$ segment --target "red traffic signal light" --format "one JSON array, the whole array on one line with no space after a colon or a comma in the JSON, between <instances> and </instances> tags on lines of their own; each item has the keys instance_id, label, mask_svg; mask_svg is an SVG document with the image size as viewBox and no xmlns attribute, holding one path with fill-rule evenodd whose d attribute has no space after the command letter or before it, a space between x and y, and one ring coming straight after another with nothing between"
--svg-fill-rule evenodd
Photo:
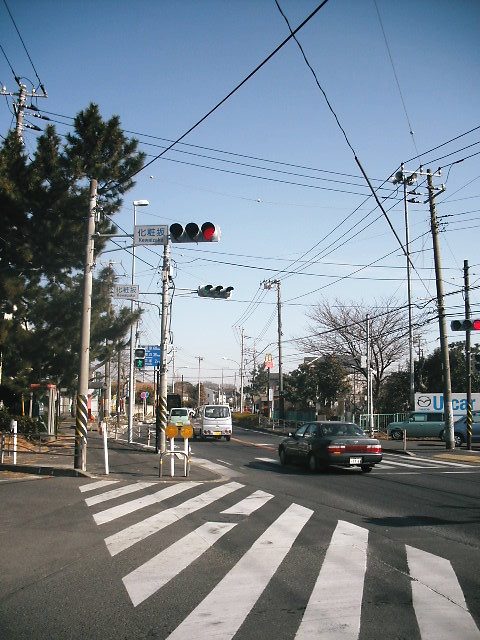
<instances>
[{"instance_id":1,"label":"red traffic signal light","mask_svg":"<svg viewBox=\"0 0 480 640\"><path fill-rule=\"evenodd\" d=\"M221 232L219 227L210 222L203 223L201 227L196 223L191 222L185 225L185 227L179 223L170 224L170 237L172 242L184 243L189 242L218 242L220 239Z\"/></svg>"},{"instance_id":2,"label":"red traffic signal light","mask_svg":"<svg viewBox=\"0 0 480 640\"><path fill-rule=\"evenodd\" d=\"M451 331L473 331L480 330L480 319L476 319L472 320L468 319L464 319L460 320L455 320L451 322Z\"/></svg>"}]
</instances>

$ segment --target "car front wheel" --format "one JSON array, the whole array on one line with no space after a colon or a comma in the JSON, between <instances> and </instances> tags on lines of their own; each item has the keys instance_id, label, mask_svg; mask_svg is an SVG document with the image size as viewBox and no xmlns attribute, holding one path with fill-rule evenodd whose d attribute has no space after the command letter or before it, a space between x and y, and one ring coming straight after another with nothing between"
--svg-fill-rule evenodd
<instances>
[{"instance_id":1,"label":"car front wheel","mask_svg":"<svg viewBox=\"0 0 480 640\"><path fill-rule=\"evenodd\" d=\"M308 466L309 470L313 473L317 471L318 469L317 461L314 454L312 453L311 453L308 458Z\"/></svg>"},{"instance_id":2,"label":"car front wheel","mask_svg":"<svg viewBox=\"0 0 480 640\"><path fill-rule=\"evenodd\" d=\"M464 442L464 438L462 434L458 433L454 433L454 443L456 447L461 447L461 446ZM440 439L445 442L445 430L441 430L443 431L440 434Z\"/></svg>"},{"instance_id":3,"label":"car front wheel","mask_svg":"<svg viewBox=\"0 0 480 640\"><path fill-rule=\"evenodd\" d=\"M401 440L403 437L403 432L400 430L395 429L397 430L391 430L391 435L392 439L397 440Z\"/></svg>"},{"instance_id":4,"label":"car front wheel","mask_svg":"<svg viewBox=\"0 0 480 640\"><path fill-rule=\"evenodd\" d=\"M280 463L284 466L288 463L288 459L284 449L282 447L279 452Z\"/></svg>"},{"instance_id":5,"label":"car front wheel","mask_svg":"<svg viewBox=\"0 0 480 640\"><path fill-rule=\"evenodd\" d=\"M464 443L464 439L462 434L458 433L455 433L454 436L454 440L455 446L459 447Z\"/></svg>"}]
</instances>

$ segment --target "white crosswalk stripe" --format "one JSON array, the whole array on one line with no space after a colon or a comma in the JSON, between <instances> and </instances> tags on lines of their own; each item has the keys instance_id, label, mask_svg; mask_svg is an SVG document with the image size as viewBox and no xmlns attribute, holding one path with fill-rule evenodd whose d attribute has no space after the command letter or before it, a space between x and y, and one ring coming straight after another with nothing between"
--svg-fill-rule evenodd
<instances>
[{"instance_id":1,"label":"white crosswalk stripe","mask_svg":"<svg viewBox=\"0 0 480 640\"><path fill-rule=\"evenodd\" d=\"M167 637L172 640L184 640L193 636L198 640L208 640L218 638L225 640L233 637L260 596L297 537L301 530L314 512L296 504L292 504L257 540L241 559L186 619ZM220 608L218 602L223 602Z\"/></svg>"},{"instance_id":2,"label":"white crosswalk stripe","mask_svg":"<svg viewBox=\"0 0 480 640\"><path fill-rule=\"evenodd\" d=\"M144 539L156 533L167 526L227 495L243 487L240 483L233 482L215 488L196 497L186 501L179 506L171 508L156 514L121 531L108 537L105 541L112 556L117 554Z\"/></svg>"},{"instance_id":3,"label":"white crosswalk stripe","mask_svg":"<svg viewBox=\"0 0 480 640\"><path fill-rule=\"evenodd\" d=\"M227 482L210 489L198 482L178 482L154 492L149 491L151 482L124 485L84 500L90 505L126 498L124 502L93 514L96 523L117 527L117 531L104 539L112 557L183 519L190 532L181 535L168 546L158 547L160 536L153 545L143 544L140 552L149 554L123 577L123 583L134 608L159 596L163 587L174 583L179 573L193 571L192 565L225 537L236 536L240 526L248 526L247 518L255 518L256 526L266 517L269 523L239 559L183 619L177 619L168 638L178 640L193 636L197 640L228 640L235 636L264 593L271 599L272 578L290 553L295 554L296 540L304 528L311 533L316 525L312 510L294 503L280 508L274 495L260 490L248 493L248 488L236 482ZM292 629L291 636L298 640L317 638L324 640L357 640L362 626L362 613L369 550L369 530L339 519L329 541L316 580L314 575L302 594L304 613ZM480 640L480 631L468 609L463 591L453 568L448 560L405 544L406 556L411 587L405 582L404 588L417 621L420 640L450 640L457 637L463 640ZM137 513L146 506L158 507L157 513L120 530L122 516ZM193 528L187 517L202 509L209 509L205 522ZM107 485L101 481L82 486L102 491ZM161 503L168 499L179 505L165 508ZM219 500L225 500L232 505L222 509ZM130 495L135 491L144 493L133 500ZM262 508L266 508L260 520L256 515ZM187 491L195 492L194 498L184 496ZM140 554L126 559L129 563Z\"/></svg>"},{"instance_id":4,"label":"white crosswalk stripe","mask_svg":"<svg viewBox=\"0 0 480 640\"><path fill-rule=\"evenodd\" d=\"M407 555L410 574L413 580L412 585L413 604L423 640L450 640L455 637L464 640L480 640L480 632L468 611L462 591L449 561L407 545Z\"/></svg>"},{"instance_id":5,"label":"white crosswalk stripe","mask_svg":"<svg viewBox=\"0 0 480 640\"><path fill-rule=\"evenodd\" d=\"M125 496L125 495L140 491L155 484L154 482L137 482L139 483L129 484L107 492L90 497L85 500L87 505L90 506L116 498Z\"/></svg>"},{"instance_id":6,"label":"white crosswalk stripe","mask_svg":"<svg viewBox=\"0 0 480 640\"><path fill-rule=\"evenodd\" d=\"M87 492L108 486L114 484L118 482L118 480L103 480L99 481L80 486L79 488L81 492Z\"/></svg>"},{"instance_id":7,"label":"white crosswalk stripe","mask_svg":"<svg viewBox=\"0 0 480 640\"><path fill-rule=\"evenodd\" d=\"M307 640L318 637L333 640L356 640L359 632L364 579L366 568L368 530L344 521L339 521L330 544L317 581L313 590L300 626L296 635L296 640Z\"/></svg>"},{"instance_id":8,"label":"white crosswalk stripe","mask_svg":"<svg viewBox=\"0 0 480 640\"><path fill-rule=\"evenodd\" d=\"M476 469L471 464L440 460L433 458L428 458L415 456L415 458L409 458L394 454L384 454L382 462L375 467L375 471L404 469L412 471L434 469L445 471L449 469L456 468L475 471ZM260 457L256 457L255 461L276 465L280 465L279 458Z\"/></svg>"},{"instance_id":9,"label":"white crosswalk stripe","mask_svg":"<svg viewBox=\"0 0 480 640\"><path fill-rule=\"evenodd\" d=\"M93 516L96 523L100 525L108 522L153 504L158 503L198 485L200 483L194 482L188 482L180 484L175 484L143 497L105 510L98 513Z\"/></svg>"},{"instance_id":10,"label":"white crosswalk stripe","mask_svg":"<svg viewBox=\"0 0 480 640\"><path fill-rule=\"evenodd\" d=\"M134 606L137 606L177 575L210 547L222 536L234 527L236 523L226 523L208 522L183 538L122 579Z\"/></svg>"}]
</instances>

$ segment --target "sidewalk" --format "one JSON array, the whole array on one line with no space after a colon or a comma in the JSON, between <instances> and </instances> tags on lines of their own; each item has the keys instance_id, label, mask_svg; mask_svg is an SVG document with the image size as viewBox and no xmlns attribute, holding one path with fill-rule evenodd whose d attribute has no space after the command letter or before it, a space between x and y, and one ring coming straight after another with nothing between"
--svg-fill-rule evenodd
<instances>
[{"instance_id":1,"label":"sidewalk","mask_svg":"<svg viewBox=\"0 0 480 640\"><path fill-rule=\"evenodd\" d=\"M170 457L165 457L163 463L162 478L159 477L159 455L155 453L155 447L108 438L108 457L109 475L105 474L105 457L103 436L96 429L88 430L86 472L74 468L74 427L73 420L65 420L59 428L56 439L39 445L30 446L28 453L19 441L18 447L17 464L13 465L13 455L4 458L4 463L0 465L0 472L5 471L17 473L53 476L96 478L100 477L118 480L148 479L162 481L192 481L209 482L221 480L222 475L213 467L206 466L207 461L196 461L192 455L188 478L184 474L184 459L175 459L174 469L175 477L170 476Z\"/></svg>"}]
</instances>

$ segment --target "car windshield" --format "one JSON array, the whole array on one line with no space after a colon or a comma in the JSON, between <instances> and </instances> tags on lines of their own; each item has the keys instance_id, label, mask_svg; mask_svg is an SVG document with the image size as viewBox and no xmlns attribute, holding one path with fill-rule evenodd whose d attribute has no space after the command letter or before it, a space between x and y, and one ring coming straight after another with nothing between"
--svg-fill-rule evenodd
<instances>
[{"instance_id":1,"label":"car windshield","mask_svg":"<svg viewBox=\"0 0 480 640\"><path fill-rule=\"evenodd\" d=\"M353 424L344 424L329 424L323 426L324 434L327 436L363 436L365 435L362 429L357 426Z\"/></svg>"},{"instance_id":2,"label":"car windshield","mask_svg":"<svg viewBox=\"0 0 480 640\"><path fill-rule=\"evenodd\" d=\"M171 416L187 416L188 414L188 413L187 409L182 409L178 408L180 409L172 409L171 412Z\"/></svg>"},{"instance_id":3,"label":"car windshield","mask_svg":"<svg viewBox=\"0 0 480 640\"><path fill-rule=\"evenodd\" d=\"M230 411L228 407L222 406L206 406L205 409L205 418L228 418L230 415Z\"/></svg>"}]
</instances>

